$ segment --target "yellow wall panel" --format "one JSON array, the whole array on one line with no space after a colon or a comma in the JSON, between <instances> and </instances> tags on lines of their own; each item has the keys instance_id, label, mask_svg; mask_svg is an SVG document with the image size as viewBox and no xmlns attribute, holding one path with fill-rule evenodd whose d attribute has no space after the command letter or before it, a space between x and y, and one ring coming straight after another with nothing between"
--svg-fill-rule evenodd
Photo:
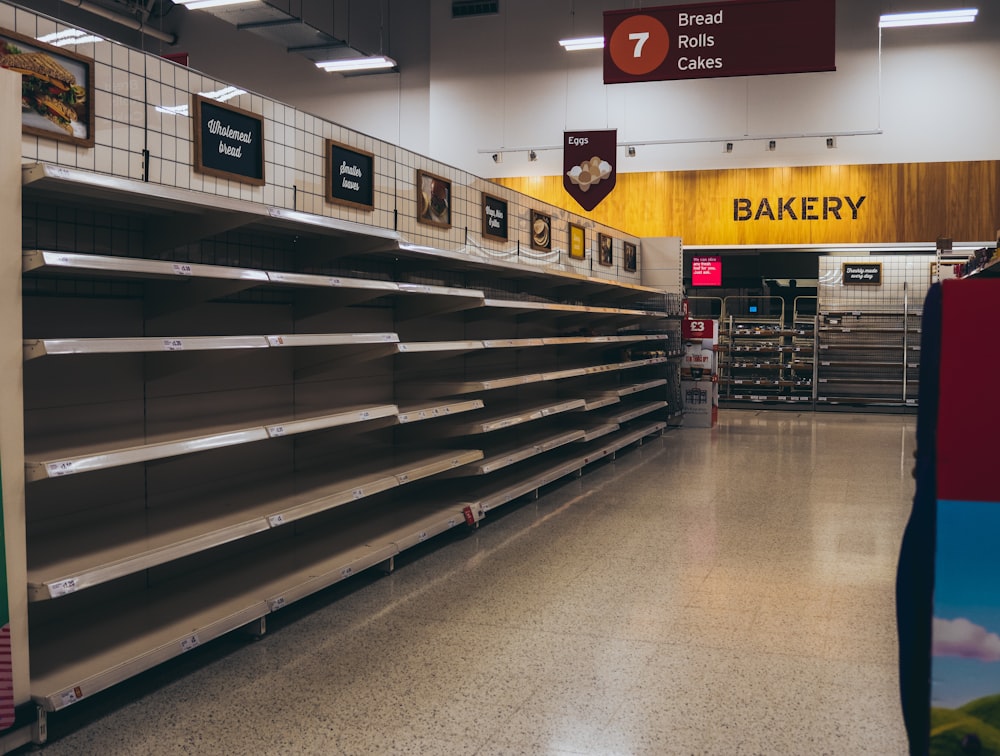
<instances>
[{"instance_id":1,"label":"yellow wall panel","mask_svg":"<svg viewBox=\"0 0 1000 756\"><path fill-rule=\"evenodd\" d=\"M500 183L549 203L639 236L681 236L687 245L727 245L889 243L932 242L941 235L964 241L992 240L1000 223L1000 161L973 162L764 168L728 170L618 174L616 188L606 200L591 213L584 212L564 190L561 176L499 179Z\"/></svg>"}]
</instances>

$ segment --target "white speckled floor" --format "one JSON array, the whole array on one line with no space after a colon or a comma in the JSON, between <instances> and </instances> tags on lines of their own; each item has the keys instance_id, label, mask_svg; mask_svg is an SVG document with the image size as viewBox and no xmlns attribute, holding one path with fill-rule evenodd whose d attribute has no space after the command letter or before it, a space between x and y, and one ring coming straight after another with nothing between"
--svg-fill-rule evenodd
<instances>
[{"instance_id":1,"label":"white speckled floor","mask_svg":"<svg viewBox=\"0 0 1000 756\"><path fill-rule=\"evenodd\" d=\"M898 704L893 584L898 548L913 491L910 472L915 424L912 417L729 410L716 430L677 430L486 522L478 530L400 565L391 577L364 576L348 590L291 606L270 622L271 633L257 643L228 637L108 694L104 701L57 721L45 755L116 754L554 754L722 754L904 754L907 748Z\"/></svg>"}]
</instances>

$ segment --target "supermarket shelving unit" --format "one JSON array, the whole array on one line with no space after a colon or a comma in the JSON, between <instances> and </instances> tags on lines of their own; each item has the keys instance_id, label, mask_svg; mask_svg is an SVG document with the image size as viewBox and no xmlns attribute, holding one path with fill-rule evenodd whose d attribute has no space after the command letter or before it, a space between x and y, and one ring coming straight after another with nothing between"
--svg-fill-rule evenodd
<instances>
[{"instance_id":1,"label":"supermarket shelving unit","mask_svg":"<svg viewBox=\"0 0 1000 756\"><path fill-rule=\"evenodd\" d=\"M397 553L458 525L475 524L491 510L663 431L674 408L667 392L678 366L680 299L651 288L551 268L484 259L407 243L391 231L234 200L37 163L23 167L24 466L31 695L45 716L221 635L248 625L263 633L267 614L367 568L391 563ZM212 230L219 213L226 214L226 230Z\"/></svg>"}]
</instances>

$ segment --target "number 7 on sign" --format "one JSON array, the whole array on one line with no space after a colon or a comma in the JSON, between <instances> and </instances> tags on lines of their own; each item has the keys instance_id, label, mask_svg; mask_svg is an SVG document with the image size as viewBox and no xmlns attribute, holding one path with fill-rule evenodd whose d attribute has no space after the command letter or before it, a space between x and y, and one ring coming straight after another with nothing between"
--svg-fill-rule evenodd
<instances>
[{"instance_id":1,"label":"number 7 on sign","mask_svg":"<svg viewBox=\"0 0 1000 756\"><path fill-rule=\"evenodd\" d=\"M628 36L629 40L636 42L634 49L633 56L635 58L641 58L642 54L642 49L649 38L651 34L647 31L631 33Z\"/></svg>"},{"instance_id":2,"label":"number 7 on sign","mask_svg":"<svg viewBox=\"0 0 1000 756\"><path fill-rule=\"evenodd\" d=\"M666 59L671 46L669 33L663 24L657 19L649 15L639 14L626 19L611 32L609 43L609 54L614 66L624 73L635 75L647 74L662 65Z\"/></svg>"}]
</instances>

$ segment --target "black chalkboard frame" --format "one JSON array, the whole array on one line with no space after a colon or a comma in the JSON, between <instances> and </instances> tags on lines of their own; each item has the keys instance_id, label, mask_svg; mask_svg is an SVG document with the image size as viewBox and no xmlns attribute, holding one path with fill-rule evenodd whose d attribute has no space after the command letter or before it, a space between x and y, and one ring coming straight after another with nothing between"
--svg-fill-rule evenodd
<instances>
[{"instance_id":1,"label":"black chalkboard frame","mask_svg":"<svg viewBox=\"0 0 1000 756\"><path fill-rule=\"evenodd\" d=\"M373 153L333 140L326 140L326 164L327 168L326 185L326 200L330 203L368 211L374 211L374 183L375 157ZM370 198L368 203L360 202L335 196L333 189L335 180L339 175L334 164L334 154L337 149L358 156L367 163L367 169L369 173L369 180Z\"/></svg>"},{"instance_id":2,"label":"black chalkboard frame","mask_svg":"<svg viewBox=\"0 0 1000 756\"><path fill-rule=\"evenodd\" d=\"M193 104L193 145L194 155L193 166L195 171L202 174L231 180L256 186L262 186L266 185L265 170L266 163L264 147L265 140L263 116L232 105L196 95ZM203 148L203 111L207 108L215 108L228 111L259 122L260 133L259 160L260 175L250 175L222 170L204 165Z\"/></svg>"}]
</instances>

